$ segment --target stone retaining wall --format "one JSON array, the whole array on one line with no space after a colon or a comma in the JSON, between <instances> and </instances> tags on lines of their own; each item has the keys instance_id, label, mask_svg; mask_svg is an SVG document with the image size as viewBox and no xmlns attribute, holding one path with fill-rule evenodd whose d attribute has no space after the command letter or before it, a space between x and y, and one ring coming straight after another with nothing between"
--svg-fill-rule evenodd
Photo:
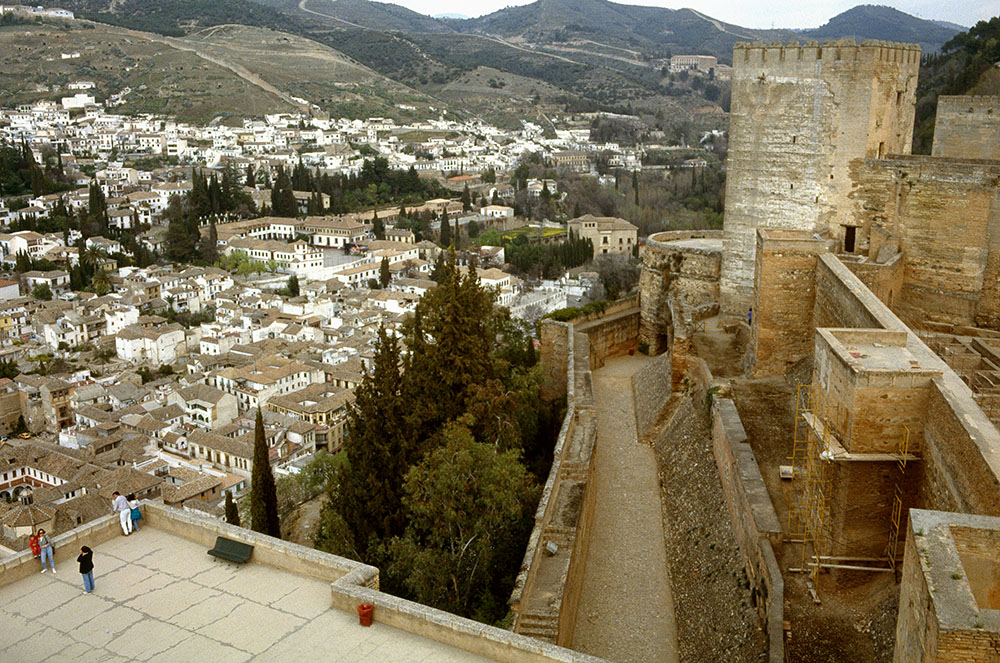
<instances>
[{"instance_id":1,"label":"stone retaining wall","mask_svg":"<svg viewBox=\"0 0 1000 663\"><path fill-rule=\"evenodd\" d=\"M742 555L759 615L766 626L769 648L769 663L783 663L783 613L784 591L783 580L774 550L781 545L782 533L778 517L768 494L757 462L751 448L734 402L730 399L718 398L712 402L712 432L713 452L736 539Z\"/></svg>"},{"instance_id":2,"label":"stone retaining wall","mask_svg":"<svg viewBox=\"0 0 1000 663\"><path fill-rule=\"evenodd\" d=\"M648 430L656 421L672 392L671 353L663 353L649 362L640 370L631 376L631 386L635 405L636 427L638 439L642 440Z\"/></svg>"}]
</instances>

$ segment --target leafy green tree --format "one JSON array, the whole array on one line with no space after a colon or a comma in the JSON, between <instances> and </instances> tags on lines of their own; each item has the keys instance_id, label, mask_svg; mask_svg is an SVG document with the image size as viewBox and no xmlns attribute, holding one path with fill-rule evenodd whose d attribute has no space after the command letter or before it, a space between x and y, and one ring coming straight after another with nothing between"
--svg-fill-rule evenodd
<instances>
[{"instance_id":1,"label":"leafy green tree","mask_svg":"<svg viewBox=\"0 0 1000 663\"><path fill-rule=\"evenodd\" d=\"M382 289L386 288L389 284L391 280L389 261L387 256L383 256L380 266L379 275L379 284Z\"/></svg>"},{"instance_id":2,"label":"leafy green tree","mask_svg":"<svg viewBox=\"0 0 1000 663\"><path fill-rule=\"evenodd\" d=\"M269 459L269 450L266 440L261 411L258 407L255 425L254 452L251 482L250 504L251 526L252 530L276 537L281 538L275 481L273 476Z\"/></svg>"},{"instance_id":3,"label":"leafy green tree","mask_svg":"<svg viewBox=\"0 0 1000 663\"><path fill-rule=\"evenodd\" d=\"M443 445L429 452L422 461L407 473L403 498L408 524L405 534L391 543L390 551L393 562L417 600L459 614L469 614L487 591L496 551L522 520L530 514L538 495L537 485L521 463L517 451L501 451L493 445L476 442L469 429L453 422L442 433Z\"/></svg>"},{"instance_id":4,"label":"leafy green tree","mask_svg":"<svg viewBox=\"0 0 1000 663\"><path fill-rule=\"evenodd\" d=\"M226 491L225 508L225 513L226 523L237 526L241 526L241 522L238 507L233 499L231 491Z\"/></svg>"},{"instance_id":5,"label":"leafy green tree","mask_svg":"<svg viewBox=\"0 0 1000 663\"><path fill-rule=\"evenodd\" d=\"M53 296L50 286L46 283L39 283L33 287L31 295L36 299L44 301L50 301Z\"/></svg>"}]
</instances>

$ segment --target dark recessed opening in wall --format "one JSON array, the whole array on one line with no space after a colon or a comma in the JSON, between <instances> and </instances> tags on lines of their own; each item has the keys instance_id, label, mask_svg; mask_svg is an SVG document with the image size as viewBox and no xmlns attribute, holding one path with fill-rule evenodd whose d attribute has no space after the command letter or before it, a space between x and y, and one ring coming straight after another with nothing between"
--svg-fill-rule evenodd
<instances>
[{"instance_id":1,"label":"dark recessed opening in wall","mask_svg":"<svg viewBox=\"0 0 1000 663\"><path fill-rule=\"evenodd\" d=\"M844 226L844 249L845 253L853 253L855 248L856 228L852 226Z\"/></svg>"},{"instance_id":2,"label":"dark recessed opening in wall","mask_svg":"<svg viewBox=\"0 0 1000 663\"><path fill-rule=\"evenodd\" d=\"M879 142L878 149L877 158L881 159L885 157L885 143L883 142Z\"/></svg>"},{"instance_id":3,"label":"dark recessed opening in wall","mask_svg":"<svg viewBox=\"0 0 1000 663\"><path fill-rule=\"evenodd\" d=\"M903 93L901 91L897 91L896 96L896 106L900 106L902 102Z\"/></svg>"}]
</instances>

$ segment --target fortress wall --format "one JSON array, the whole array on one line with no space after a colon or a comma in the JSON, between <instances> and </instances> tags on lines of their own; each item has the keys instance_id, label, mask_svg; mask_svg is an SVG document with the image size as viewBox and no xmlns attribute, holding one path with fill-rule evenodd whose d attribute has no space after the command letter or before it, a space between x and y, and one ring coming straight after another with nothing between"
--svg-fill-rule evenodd
<instances>
[{"instance_id":1,"label":"fortress wall","mask_svg":"<svg viewBox=\"0 0 1000 663\"><path fill-rule=\"evenodd\" d=\"M913 502L922 508L1000 516L1000 433L981 410L967 385L880 301L834 255L820 255L817 264L816 305L814 315L816 327L848 327L897 330L907 332L907 347L922 368L940 371L941 375L932 380L923 425L923 434L919 450L920 460L914 468L919 477Z\"/></svg>"},{"instance_id":2,"label":"fortress wall","mask_svg":"<svg viewBox=\"0 0 1000 663\"><path fill-rule=\"evenodd\" d=\"M573 324L546 320L542 322L543 356L554 364L545 367L546 377L566 386L567 410L555 446L553 463L535 514L535 522L509 604L515 616L512 628L514 632L558 644L568 644L572 639L581 587L582 573L588 555L589 531L596 499L592 485L593 455L596 433L591 371L591 354L588 334L577 332ZM633 318L633 328L637 329L638 312L625 308L624 319ZM599 319L587 323L599 338L603 336ZM545 548L550 543L556 546L556 553L550 554ZM612 314L612 318L622 319L622 312Z\"/></svg>"},{"instance_id":3,"label":"fortress wall","mask_svg":"<svg viewBox=\"0 0 1000 663\"><path fill-rule=\"evenodd\" d=\"M757 240L755 254L753 316L749 346L749 353L753 360L752 376L779 375L801 358L813 352L813 310L815 295L815 279L817 255L826 249L826 243L815 239L809 233L761 229L756 232Z\"/></svg>"},{"instance_id":4,"label":"fortress wall","mask_svg":"<svg viewBox=\"0 0 1000 663\"><path fill-rule=\"evenodd\" d=\"M902 254L898 253L885 263L877 263L872 259L863 262L845 259L854 256L841 256L844 263L865 285L868 289L891 309L900 295L903 287L905 262ZM869 255L877 255L876 251Z\"/></svg>"},{"instance_id":5,"label":"fortress wall","mask_svg":"<svg viewBox=\"0 0 1000 663\"><path fill-rule=\"evenodd\" d=\"M659 415L672 393L671 353L663 353L649 362L639 371L632 375L631 384L635 406L637 436L641 440L649 429L656 421Z\"/></svg>"},{"instance_id":6,"label":"fortress wall","mask_svg":"<svg viewBox=\"0 0 1000 663\"><path fill-rule=\"evenodd\" d=\"M789 45L737 44L734 50L733 104L731 113L721 289L722 307L726 313L742 315L752 303L755 236L756 228L830 232L836 237L843 237L842 225L854 225L843 204L851 187L850 162L857 158L910 152L914 103L919 62L918 46L867 41L858 47L851 39L823 44Z\"/></svg>"},{"instance_id":7,"label":"fortress wall","mask_svg":"<svg viewBox=\"0 0 1000 663\"><path fill-rule=\"evenodd\" d=\"M634 353L638 347L640 313L637 300L631 299L626 301L631 304L630 308L614 313L610 309L599 319L581 323L574 323L574 330L588 336L589 348L590 369L594 370L603 366L608 358Z\"/></svg>"},{"instance_id":8,"label":"fortress wall","mask_svg":"<svg viewBox=\"0 0 1000 663\"><path fill-rule=\"evenodd\" d=\"M1000 160L1000 96L939 96L938 100L932 151L932 156L971 159Z\"/></svg>"},{"instance_id":9,"label":"fortress wall","mask_svg":"<svg viewBox=\"0 0 1000 663\"><path fill-rule=\"evenodd\" d=\"M735 405L731 399L715 399L712 408L712 439L714 456L733 529L753 591L759 616L766 627L769 646L769 663L783 662L783 613L784 593L783 580L773 548L781 545L782 533L780 522L766 489L764 482Z\"/></svg>"},{"instance_id":10,"label":"fortress wall","mask_svg":"<svg viewBox=\"0 0 1000 663\"><path fill-rule=\"evenodd\" d=\"M1000 323L1000 294L997 283L1000 272L1000 191L995 184L1000 178L1000 163L914 156L868 159L855 165L857 188L852 194L855 223L866 224L897 239L904 254L904 269L902 290L895 306L908 317L952 324L973 324L994 325Z\"/></svg>"},{"instance_id":11,"label":"fortress wall","mask_svg":"<svg viewBox=\"0 0 1000 663\"><path fill-rule=\"evenodd\" d=\"M716 314L719 297L719 280L721 269L721 247L722 231L677 231L658 233L651 236L641 245L640 300L641 304L640 341L646 343L649 353L655 355L667 350L675 333L682 337L689 336L693 322ZM702 243L686 242L682 240L710 240Z\"/></svg>"}]
</instances>

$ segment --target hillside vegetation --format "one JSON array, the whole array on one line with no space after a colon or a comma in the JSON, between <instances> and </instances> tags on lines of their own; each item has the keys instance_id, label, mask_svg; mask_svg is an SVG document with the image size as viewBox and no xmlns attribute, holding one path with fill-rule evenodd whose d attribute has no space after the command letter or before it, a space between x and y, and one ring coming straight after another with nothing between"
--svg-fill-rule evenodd
<instances>
[{"instance_id":1,"label":"hillside vegetation","mask_svg":"<svg viewBox=\"0 0 1000 663\"><path fill-rule=\"evenodd\" d=\"M965 32L959 33L943 46L942 53L925 56L922 62L918 86L913 148L914 153L929 154L932 146L938 96L970 94L991 95L1000 93L1000 69L995 65L1000 59L1000 17L995 17L987 21L982 21Z\"/></svg>"}]
</instances>

